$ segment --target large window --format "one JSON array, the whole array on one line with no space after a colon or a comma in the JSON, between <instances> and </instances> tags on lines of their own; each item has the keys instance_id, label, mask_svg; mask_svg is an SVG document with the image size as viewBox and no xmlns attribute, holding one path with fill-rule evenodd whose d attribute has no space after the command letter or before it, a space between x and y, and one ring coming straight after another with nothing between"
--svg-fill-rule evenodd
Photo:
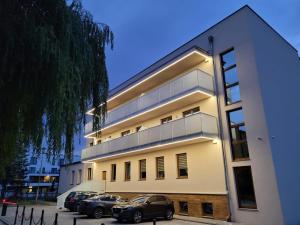
<instances>
[{"instance_id":1,"label":"large window","mask_svg":"<svg viewBox=\"0 0 300 225\"><path fill-rule=\"evenodd\" d=\"M114 181L116 181L116 164L111 164L111 179L112 183Z\"/></svg>"},{"instance_id":2,"label":"large window","mask_svg":"<svg viewBox=\"0 0 300 225\"><path fill-rule=\"evenodd\" d=\"M181 153L183 154L177 154L177 164L178 174L178 178L187 178L188 176L187 158L187 157L186 153Z\"/></svg>"},{"instance_id":3,"label":"large window","mask_svg":"<svg viewBox=\"0 0 300 225\"><path fill-rule=\"evenodd\" d=\"M92 168L88 168L88 175L87 179L90 180L92 180L93 176L92 172Z\"/></svg>"},{"instance_id":4,"label":"large window","mask_svg":"<svg viewBox=\"0 0 300 225\"><path fill-rule=\"evenodd\" d=\"M165 178L164 163L164 157L156 157L156 178L159 179L163 179Z\"/></svg>"},{"instance_id":5,"label":"large window","mask_svg":"<svg viewBox=\"0 0 300 225\"><path fill-rule=\"evenodd\" d=\"M228 117L230 132L231 141L232 155L233 160L245 160L249 159L248 145L247 143L246 130L244 120L244 115L241 107L238 109L228 112Z\"/></svg>"},{"instance_id":6,"label":"large window","mask_svg":"<svg viewBox=\"0 0 300 225\"><path fill-rule=\"evenodd\" d=\"M142 180L146 180L146 159L141 159L143 160L139 160L139 179Z\"/></svg>"},{"instance_id":7,"label":"large window","mask_svg":"<svg viewBox=\"0 0 300 225\"><path fill-rule=\"evenodd\" d=\"M239 207L242 208L252 208L256 209L257 208L253 183L252 177L251 168L250 166L244 166L240 167L234 167L234 171L236 187L237 194Z\"/></svg>"},{"instance_id":8,"label":"large window","mask_svg":"<svg viewBox=\"0 0 300 225\"><path fill-rule=\"evenodd\" d=\"M226 104L231 104L240 101L240 95L239 82L237 74L237 68L235 60L234 50L232 49L222 54L221 55L221 60L223 76L223 79L225 91Z\"/></svg>"},{"instance_id":9,"label":"large window","mask_svg":"<svg viewBox=\"0 0 300 225\"><path fill-rule=\"evenodd\" d=\"M125 162L125 181L130 181L131 177L131 166L130 162Z\"/></svg>"}]
</instances>

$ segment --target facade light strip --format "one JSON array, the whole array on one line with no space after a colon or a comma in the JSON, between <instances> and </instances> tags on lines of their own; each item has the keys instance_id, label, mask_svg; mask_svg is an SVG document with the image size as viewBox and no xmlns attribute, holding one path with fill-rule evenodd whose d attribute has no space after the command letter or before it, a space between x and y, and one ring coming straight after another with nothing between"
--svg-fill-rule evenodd
<instances>
[{"instance_id":1,"label":"facade light strip","mask_svg":"<svg viewBox=\"0 0 300 225\"><path fill-rule=\"evenodd\" d=\"M155 107L145 111L141 113L127 118L116 123L110 125L101 129L102 130L91 132L93 133L88 134L83 137L88 138L92 138L94 137L89 137L96 133L104 130L117 125L119 124L127 121L142 115L164 106L172 103L179 100L189 96L195 93L201 93L209 97L212 97L213 95L200 90L197 90L190 93L180 97L174 99L166 103L162 104L159 105Z\"/></svg>"},{"instance_id":2,"label":"facade light strip","mask_svg":"<svg viewBox=\"0 0 300 225\"><path fill-rule=\"evenodd\" d=\"M205 136L200 136L202 137L197 137L183 140L171 142L172 143L167 143L154 146L146 148L144 148L132 151L120 153L108 156L100 157L90 160L82 160L83 163L90 163L100 159L104 159L121 156L124 155L131 153L141 152L142 151L151 149L160 148L166 146L175 144L184 142L191 141L199 139L206 139L213 140L217 138L213 138Z\"/></svg>"},{"instance_id":3,"label":"facade light strip","mask_svg":"<svg viewBox=\"0 0 300 225\"><path fill-rule=\"evenodd\" d=\"M114 99L125 93L139 85L145 82L155 76L167 69L179 62L183 60L191 55L195 53L199 55L204 57L205 58L204 61L206 61L208 60L208 56L198 51L194 50L193 51L189 53L181 58L180 58L167 66L158 71L146 78L139 82L135 84L118 94L108 99L107 102L108 103ZM92 110L93 112L94 108L90 110L85 114L93 115Z\"/></svg>"}]
</instances>

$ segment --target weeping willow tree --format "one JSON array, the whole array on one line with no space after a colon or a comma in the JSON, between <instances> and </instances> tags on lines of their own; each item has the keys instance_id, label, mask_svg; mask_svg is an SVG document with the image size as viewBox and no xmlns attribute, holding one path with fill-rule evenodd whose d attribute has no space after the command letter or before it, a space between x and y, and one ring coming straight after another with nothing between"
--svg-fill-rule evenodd
<instances>
[{"instance_id":1,"label":"weeping willow tree","mask_svg":"<svg viewBox=\"0 0 300 225\"><path fill-rule=\"evenodd\" d=\"M74 148L74 134L80 132L85 122L85 113L88 107L95 107L95 115L93 119L93 129L99 129L103 123L106 111L106 101L108 93L108 81L105 60L105 46L113 47L113 35L108 25L96 23L90 13L83 9L81 2L77 0L70 2L63 0L0 0L0 7L0 137L0 176L4 174L4 168L16 157L17 152L25 148L34 148L36 152L41 151L42 144L46 141L49 154L54 155L62 151L70 158Z\"/></svg>"}]
</instances>

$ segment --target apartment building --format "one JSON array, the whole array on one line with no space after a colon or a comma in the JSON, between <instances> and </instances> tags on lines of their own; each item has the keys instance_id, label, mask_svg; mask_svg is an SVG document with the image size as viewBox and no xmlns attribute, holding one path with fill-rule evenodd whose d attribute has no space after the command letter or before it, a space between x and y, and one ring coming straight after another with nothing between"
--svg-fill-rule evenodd
<instances>
[{"instance_id":1,"label":"apartment building","mask_svg":"<svg viewBox=\"0 0 300 225\"><path fill-rule=\"evenodd\" d=\"M300 157L299 145L296 141L300 122L298 115L300 92L298 86L300 79L300 63L297 50L292 46L247 5L237 11L128 80L111 90L107 104L108 110L105 126L99 131L93 131L91 122L86 125L86 136L89 145L82 151L82 162L92 165L94 179L104 182L106 192L119 194L128 198L145 193L161 193L169 196L174 201L176 214L241 222L247 224L275 225L300 223L298 208L300 184L300 171L298 165ZM93 108L87 113L93 115Z\"/></svg>"}]
</instances>

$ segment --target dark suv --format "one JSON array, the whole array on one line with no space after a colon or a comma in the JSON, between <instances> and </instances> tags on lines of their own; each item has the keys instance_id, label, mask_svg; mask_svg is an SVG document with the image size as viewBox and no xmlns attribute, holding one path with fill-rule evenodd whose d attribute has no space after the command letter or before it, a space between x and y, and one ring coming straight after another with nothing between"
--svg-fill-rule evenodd
<instances>
[{"instance_id":1,"label":"dark suv","mask_svg":"<svg viewBox=\"0 0 300 225\"><path fill-rule=\"evenodd\" d=\"M94 196L97 195L97 192L81 191L73 191L75 192L70 192L68 196L67 196L65 200L64 207L70 210L71 211L77 211L77 209L81 201Z\"/></svg>"},{"instance_id":2,"label":"dark suv","mask_svg":"<svg viewBox=\"0 0 300 225\"><path fill-rule=\"evenodd\" d=\"M174 209L174 205L172 201L168 197L161 195L156 195L144 195L133 199L129 202L123 202L116 205L112 207L112 217L120 221L124 220L128 220L132 221L136 223L140 223L144 219L149 219L160 218L162 217L169 220L173 219Z\"/></svg>"},{"instance_id":3,"label":"dark suv","mask_svg":"<svg viewBox=\"0 0 300 225\"><path fill-rule=\"evenodd\" d=\"M110 195L106 194L104 195L100 195L92 197L92 198L81 201L81 202L78 208L78 212L81 214L84 214L97 219L101 218L103 216L107 216L107 215L111 216L111 208L118 203L122 201L121 197L116 195Z\"/></svg>"}]
</instances>

